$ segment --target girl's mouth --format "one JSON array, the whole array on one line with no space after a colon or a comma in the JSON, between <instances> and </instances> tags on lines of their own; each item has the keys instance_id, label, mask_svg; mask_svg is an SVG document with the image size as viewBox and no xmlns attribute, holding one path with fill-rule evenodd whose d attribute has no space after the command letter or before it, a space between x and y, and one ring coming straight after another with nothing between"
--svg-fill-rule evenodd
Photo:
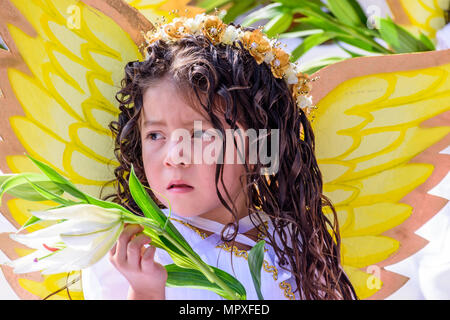
<instances>
[{"instance_id":1,"label":"girl's mouth","mask_svg":"<svg viewBox=\"0 0 450 320\"><path fill-rule=\"evenodd\" d=\"M191 186L184 184L174 184L170 186L169 186L168 190L169 192L180 193L186 193L192 191L194 188Z\"/></svg>"}]
</instances>

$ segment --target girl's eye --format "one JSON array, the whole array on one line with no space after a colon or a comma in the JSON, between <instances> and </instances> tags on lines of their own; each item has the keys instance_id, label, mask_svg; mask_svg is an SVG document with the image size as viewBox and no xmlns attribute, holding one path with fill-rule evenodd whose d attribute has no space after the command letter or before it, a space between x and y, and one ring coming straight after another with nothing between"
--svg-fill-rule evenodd
<instances>
[{"instance_id":1,"label":"girl's eye","mask_svg":"<svg viewBox=\"0 0 450 320\"><path fill-rule=\"evenodd\" d=\"M196 138L208 140L208 141L211 140L212 135L207 132L205 131L207 130L198 130L193 132L193 138L196 139ZM164 137L159 133L155 133L154 132L147 134L147 139L153 141L159 140Z\"/></svg>"},{"instance_id":2,"label":"girl's eye","mask_svg":"<svg viewBox=\"0 0 450 320\"><path fill-rule=\"evenodd\" d=\"M160 135L159 133L150 133L147 135L147 139L154 140L158 140L153 137Z\"/></svg>"},{"instance_id":3,"label":"girl's eye","mask_svg":"<svg viewBox=\"0 0 450 320\"><path fill-rule=\"evenodd\" d=\"M198 131L194 131L193 136L194 138L198 138L208 140L212 140L210 139L211 135L207 132L205 131L207 130L196 130Z\"/></svg>"}]
</instances>

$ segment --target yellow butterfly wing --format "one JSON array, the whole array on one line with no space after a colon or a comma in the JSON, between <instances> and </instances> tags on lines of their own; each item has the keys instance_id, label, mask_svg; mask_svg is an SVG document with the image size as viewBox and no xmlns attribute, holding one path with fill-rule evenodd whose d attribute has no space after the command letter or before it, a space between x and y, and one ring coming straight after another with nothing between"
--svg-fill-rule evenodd
<instances>
[{"instance_id":1,"label":"yellow butterfly wing","mask_svg":"<svg viewBox=\"0 0 450 320\"><path fill-rule=\"evenodd\" d=\"M100 196L100 190L105 183L114 178L113 169L117 164L113 152L113 142L108 126L109 122L117 118L118 112L114 98L123 77L124 66L127 62L143 58L136 43L143 43L140 31L149 31L153 26L134 10L120 1L89 1L85 3L74 0L0 0L2 14L0 32L9 49L0 53L1 82L0 135L0 168L4 173L33 172L38 170L24 154L28 154L48 164L75 183L82 190L94 196ZM20 298L30 299L43 298L81 276L79 272L43 276L38 273L14 276L9 267L2 266L2 270L11 287ZM2 205L3 221L7 221L17 228L30 217L29 210L39 210L56 204L49 202L30 202L19 199L6 198ZM0 249L11 259L27 254L30 250L10 241L7 233L2 233ZM59 291L52 299L83 299L80 280L66 290ZM113 193L112 187L106 187L103 194ZM43 227L36 224L30 231Z\"/></svg>"},{"instance_id":2,"label":"yellow butterfly wing","mask_svg":"<svg viewBox=\"0 0 450 320\"><path fill-rule=\"evenodd\" d=\"M434 39L438 30L445 26L447 22L445 10L449 10L450 0L386 0L391 10L394 17L394 21L400 24L414 34L419 35L421 32L433 39Z\"/></svg>"},{"instance_id":3,"label":"yellow butterfly wing","mask_svg":"<svg viewBox=\"0 0 450 320\"><path fill-rule=\"evenodd\" d=\"M152 23L155 24L161 21L161 17L164 16L166 22L170 22L172 19L181 15L187 17L192 17L197 14L205 12L205 9L193 6L188 5L189 0L155 0L126 0L127 3L138 10ZM174 14L169 14L172 10L178 10Z\"/></svg>"},{"instance_id":4,"label":"yellow butterfly wing","mask_svg":"<svg viewBox=\"0 0 450 320\"><path fill-rule=\"evenodd\" d=\"M450 139L450 50L411 54L356 58L332 65L314 74L320 77L312 93L318 107L313 125L316 136L316 153L324 180L324 192L336 206L342 241L342 262L360 298L384 298L401 287L408 279L387 271L383 267L404 259L424 246L428 242L414 234L415 230L434 215L446 204L447 200L427 194L429 190L442 180L449 170L449 156L438 152L448 147Z\"/></svg>"}]
</instances>

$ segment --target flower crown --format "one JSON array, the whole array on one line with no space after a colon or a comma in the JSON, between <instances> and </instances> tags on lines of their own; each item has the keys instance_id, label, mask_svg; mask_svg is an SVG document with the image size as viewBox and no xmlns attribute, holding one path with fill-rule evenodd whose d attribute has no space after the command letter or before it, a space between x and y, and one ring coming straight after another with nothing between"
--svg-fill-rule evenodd
<instances>
[{"instance_id":1,"label":"flower crown","mask_svg":"<svg viewBox=\"0 0 450 320\"><path fill-rule=\"evenodd\" d=\"M308 75L299 71L297 63L290 63L290 55L280 48L281 43L274 39L270 39L262 33L261 26L252 31L244 31L240 28L233 25L227 25L216 15L208 15L201 13L192 18L182 17L175 18L169 23L155 24L156 28L144 34L146 42L146 48L156 41L161 39L168 43L173 43L184 37L191 35L202 35L206 37L215 45L222 43L228 45L232 45L239 48L236 42L240 41L245 49L253 56L258 64L265 63L270 66L273 76L280 79L282 78L291 86L292 95L298 106L311 121L315 118L312 111L318 108L312 104L312 98L309 94L311 90L311 86L310 82L317 80L318 77L310 79Z\"/></svg>"}]
</instances>

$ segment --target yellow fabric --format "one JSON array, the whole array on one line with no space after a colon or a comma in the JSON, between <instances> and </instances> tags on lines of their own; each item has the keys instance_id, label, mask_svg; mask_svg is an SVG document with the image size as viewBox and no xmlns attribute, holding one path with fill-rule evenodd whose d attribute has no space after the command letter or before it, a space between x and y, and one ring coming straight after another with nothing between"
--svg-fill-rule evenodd
<instances>
[{"instance_id":1,"label":"yellow fabric","mask_svg":"<svg viewBox=\"0 0 450 320\"><path fill-rule=\"evenodd\" d=\"M16 45L32 74L32 76L12 68L8 69L8 77L15 95L23 108L25 116L15 116L10 118L11 126L27 153L40 160L49 163L62 174L70 179L82 190L98 196L102 184L114 177L111 170L107 170L109 163L114 166L119 164L114 159L111 135L107 124L118 116L118 111L114 101L114 95L120 84L125 64L129 61L143 59L137 47L129 36L111 19L100 12L76 0L29 1L11 0L12 4L17 7L37 32L37 37L32 37L11 24L7 26ZM65 285L67 273L43 277L41 282L19 277L18 281L21 287L38 297L43 298ZM19 199L8 201L8 207L15 220L22 225L30 216L29 210L42 209L46 206L55 205L48 202L34 203ZM21 155L9 155L6 160L12 172L39 172L29 159ZM72 299L82 299L81 281L69 287ZM70 15L80 13L79 28L69 28ZM68 293L64 290L50 298L52 299L68 299ZM30 231L42 228L42 224L30 227ZM111 189L107 189L106 193L112 193Z\"/></svg>"},{"instance_id":2,"label":"yellow fabric","mask_svg":"<svg viewBox=\"0 0 450 320\"><path fill-rule=\"evenodd\" d=\"M450 1L448 0L399 0L400 4L409 20L411 24L404 25L409 31L417 35L421 32L428 36L434 41L437 31L446 25L444 9L448 9Z\"/></svg>"},{"instance_id":3,"label":"yellow fabric","mask_svg":"<svg viewBox=\"0 0 450 320\"><path fill-rule=\"evenodd\" d=\"M397 251L400 245L397 240L380 235L399 225L411 215L413 208L400 202L403 197L423 183L433 173L433 165L425 163L407 163L414 157L445 137L450 131L450 126L427 128L421 127L422 122L446 111L450 110L450 64L439 67L410 71L375 74L351 79L342 83L324 97L317 105L316 119L313 123L317 145L316 152L320 168L324 177L324 192L335 205L338 212L342 242L342 258L343 264L360 298L367 298L375 292L368 289L367 282L369 274L363 275L364 269L387 258Z\"/></svg>"}]
</instances>

